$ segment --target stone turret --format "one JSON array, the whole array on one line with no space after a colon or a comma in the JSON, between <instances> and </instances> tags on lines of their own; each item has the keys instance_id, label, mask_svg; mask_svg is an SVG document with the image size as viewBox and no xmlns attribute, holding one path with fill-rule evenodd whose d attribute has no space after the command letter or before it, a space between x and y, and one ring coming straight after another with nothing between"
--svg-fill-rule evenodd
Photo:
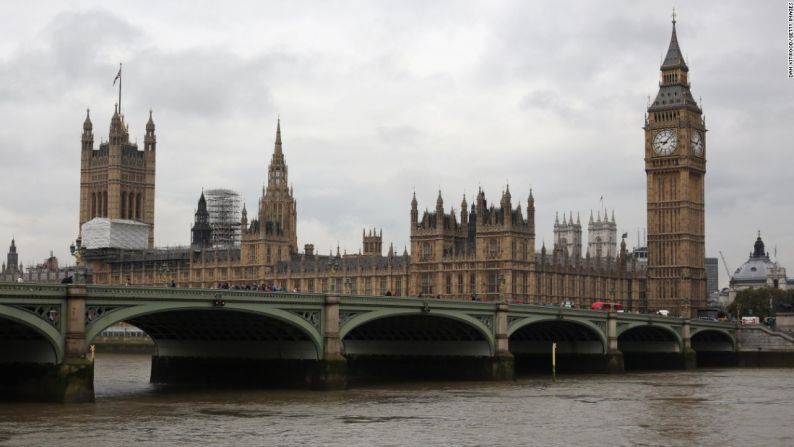
<instances>
[{"instance_id":1,"label":"stone turret","mask_svg":"<svg viewBox=\"0 0 794 447\"><path fill-rule=\"evenodd\" d=\"M411 228L412 230L417 227L418 221L418 204L416 198L416 194L414 191L413 196L411 202Z\"/></svg>"},{"instance_id":2,"label":"stone turret","mask_svg":"<svg viewBox=\"0 0 794 447\"><path fill-rule=\"evenodd\" d=\"M146 125L146 130L144 140L144 150L152 152L156 150L156 143L155 126L152 115L152 110L149 110L149 118Z\"/></svg>"},{"instance_id":3,"label":"stone turret","mask_svg":"<svg viewBox=\"0 0 794 447\"><path fill-rule=\"evenodd\" d=\"M382 256L382 228L379 233L376 229L372 229L368 232L365 230L362 231L363 248L363 255L373 255Z\"/></svg>"},{"instance_id":4,"label":"stone turret","mask_svg":"<svg viewBox=\"0 0 794 447\"><path fill-rule=\"evenodd\" d=\"M94 138L92 128L93 130L93 126L90 117L90 110L86 108L86 116L85 120L83 124L83 131L81 140L82 144L82 151L91 151L93 148Z\"/></svg>"},{"instance_id":5,"label":"stone turret","mask_svg":"<svg viewBox=\"0 0 794 447\"><path fill-rule=\"evenodd\" d=\"M195 219L194 224L191 230L192 237L191 240L191 246L196 249L208 247L211 245L212 235L212 229L209 222L209 214L205 197L203 191L198 201L197 209L195 213Z\"/></svg>"}]
</instances>

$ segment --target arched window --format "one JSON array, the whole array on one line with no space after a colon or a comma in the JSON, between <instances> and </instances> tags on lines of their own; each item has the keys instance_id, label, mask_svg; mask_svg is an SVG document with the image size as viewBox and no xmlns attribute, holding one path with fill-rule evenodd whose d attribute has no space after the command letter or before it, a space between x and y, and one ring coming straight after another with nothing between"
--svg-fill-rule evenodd
<instances>
[{"instance_id":1,"label":"arched window","mask_svg":"<svg viewBox=\"0 0 794 447\"><path fill-rule=\"evenodd\" d=\"M499 251L498 243L497 239L494 238L489 240L488 251L488 255L492 257L494 257L498 255L498 249Z\"/></svg>"},{"instance_id":2,"label":"arched window","mask_svg":"<svg viewBox=\"0 0 794 447\"><path fill-rule=\"evenodd\" d=\"M428 257L432 256L432 246L430 243L426 242L423 244L422 251L422 256L424 257Z\"/></svg>"}]
</instances>

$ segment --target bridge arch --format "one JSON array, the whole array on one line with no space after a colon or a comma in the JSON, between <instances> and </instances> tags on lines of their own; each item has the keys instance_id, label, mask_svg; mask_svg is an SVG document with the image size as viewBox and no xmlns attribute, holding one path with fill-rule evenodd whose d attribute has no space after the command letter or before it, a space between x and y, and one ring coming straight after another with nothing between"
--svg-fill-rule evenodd
<instances>
[{"instance_id":1,"label":"bridge arch","mask_svg":"<svg viewBox=\"0 0 794 447\"><path fill-rule=\"evenodd\" d=\"M482 320L461 311L435 310L428 312L423 309L382 309L356 315L343 323L340 329L340 335L346 354L381 355L492 356L494 352L494 342L493 331Z\"/></svg>"},{"instance_id":2,"label":"bridge arch","mask_svg":"<svg viewBox=\"0 0 794 447\"><path fill-rule=\"evenodd\" d=\"M726 330L717 328L701 328L693 331L691 335L691 342L693 350L700 352L734 352L736 347L736 341L734 336Z\"/></svg>"},{"instance_id":3,"label":"bridge arch","mask_svg":"<svg viewBox=\"0 0 794 447\"><path fill-rule=\"evenodd\" d=\"M58 329L35 314L16 307L0 304L0 337L5 339L1 346L4 354L0 356L0 362L50 363L55 364L59 363L63 360L64 352L64 337ZM58 317L63 319L63 314Z\"/></svg>"},{"instance_id":4,"label":"bridge arch","mask_svg":"<svg viewBox=\"0 0 794 447\"><path fill-rule=\"evenodd\" d=\"M98 334L111 325L121 322L127 322L138 327L151 336L157 346L159 356L183 356L289 358L317 360L322 357L323 346L319 328L319 317L316 326L297 314L286 310L249 303L226 303L224 307L215 307L209 304L186 303L182 304L148 302L105 312L90 323L86 332L86 342L90 343ZM282 341L288 341L294 343L288 348Z\"/></svg>"},{"instance_id":5,"label":"bridge arch","mask_svg":"<svg viewBox=\"0 0 794 447\"><path fill-rule=\"evenodd\" d=\"M511 325L508 329L509 350L514 353L542 353L551 352L551 342L557 342L558 352L563 353L575 353L602 354L606 352L607 342L606 335L602 329L590 321L574 319L563 319L555 317L548 317L544 318L526 318Z\"/></svg>"},{"instance_id":6,"label":"bridge arch","mask_svg":"<svg viewBox=\"0 0 794 447\"><path fill-rule=\"evenodd\" d=\"M682 339L680 333L671 327L665 324L656 324L642 323L638 322L633 324L619 325L617 329L618 341L618 349L625 354L638 352L645 353L675 353L682 352Z\"/></svg>"}]
</instances>

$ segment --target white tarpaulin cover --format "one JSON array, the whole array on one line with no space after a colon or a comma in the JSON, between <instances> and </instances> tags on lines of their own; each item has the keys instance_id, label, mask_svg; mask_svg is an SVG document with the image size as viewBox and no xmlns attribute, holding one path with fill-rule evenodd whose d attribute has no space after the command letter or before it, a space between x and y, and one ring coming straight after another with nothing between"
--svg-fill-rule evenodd
<instances>
[{"instance_id":1,"label":"white tarpaulin cover","mask_svg":"<svg viewBox=\"0 0 794 447\"><path fill-rule=\"evenodd\" d=\"M95 218L83 224L81 229L82 239L82 244L86 249L107 248L138 249L146 249L148 245L149 225L129 220L120 220L104 218Z\"/></svg>"}]
</instances>

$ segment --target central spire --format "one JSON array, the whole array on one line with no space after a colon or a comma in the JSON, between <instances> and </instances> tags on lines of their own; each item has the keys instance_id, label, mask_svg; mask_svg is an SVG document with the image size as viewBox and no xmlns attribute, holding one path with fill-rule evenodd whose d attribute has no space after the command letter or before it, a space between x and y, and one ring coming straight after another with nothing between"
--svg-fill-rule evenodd
<instances>
[{"instance_id":1,"label":"central spire","mask_svg":"<svg viewBox=\"0 0 794 447\"><path fill-rule=\"evenodd\" d=\"M672 31L667 53L660 68L660 76L659 91L655 99L648 107L648 113L685 109L699 114L703 112L691 94L689 80L688 68L681 51L677 37L675 14L673 14Z\"/></svg>"},{"instance_id":2,"label":"central spire","mask_svg":"<svg viewBox=\"0 0 794 447\"><path fill-rule=\"evenodd\" d=\"M280 116L277 122L276 136L273 153L270 164L268 168L268 190L274 188L278 190L289 191L288 185L287 168L282 148L282 143L280 125Z\"/></svg>"},{"instance_id":3,"label":"central spire","mask_svg":"<svg viewBox=\"0 0 794 447\"><path fill-rule=\"evenodd\" d=\"M683 57L677 38L676 27L675 13L673 10L672 31L671 38L667 53L661 66L661 70L679 68L688 71L688 68Z\"/></svg>"},{"instance_id":4,"label":"central spire","mask_svg":"<svg viewBox=\"0 0 794 447\"><path fill-rule=\"evenodd\" d=\"M282 144L280 126L280 117L279 115L277 122L276 138L275 141L274 153L281 154L282 154Z\"/></svg>"}]
</instances>

